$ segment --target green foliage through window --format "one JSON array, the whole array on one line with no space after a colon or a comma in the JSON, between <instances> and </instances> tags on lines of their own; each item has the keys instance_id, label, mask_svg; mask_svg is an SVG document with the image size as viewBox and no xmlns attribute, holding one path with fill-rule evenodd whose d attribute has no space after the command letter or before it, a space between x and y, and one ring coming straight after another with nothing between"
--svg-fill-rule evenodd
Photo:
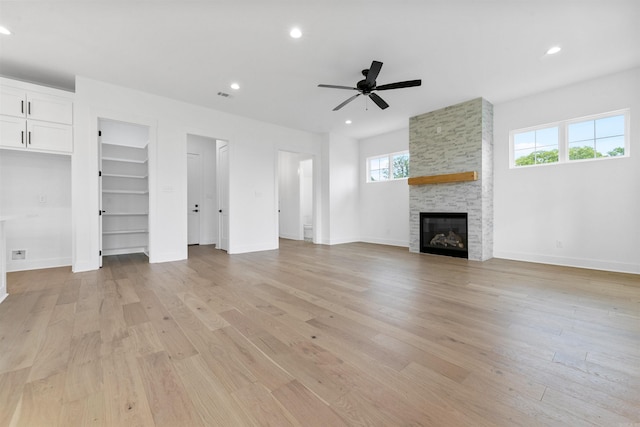
<instances>
[{"instance_id":1,"label":"green foliage through window","mask_svg":"<svg viewBox=\"0 0 640 427\"><path fill-rule=\"evenodd\" d=\"M511 132L511 140L513 152L514 166L522 166L557 163L569 161L595 159L625 156L625 148L628 143L628 135L625 130L628 122L628 111L619 111L614 113L603 114L577 120L561 122L548 126L543 126ZM559 153L565 153L562 157Z\"/></svg>"},{"instance_id":2,"label":"green foliage through window","mask_svg":"<svg viewBox=\"0 0 640 427\"><path fill-rule=\"evenodd\" d=\"M401 152L399 153L394 153L373 157L367 159L367 182L374 182L385 181L408 178L409 174L409 152Z\"/></svg>"}]
</instances>

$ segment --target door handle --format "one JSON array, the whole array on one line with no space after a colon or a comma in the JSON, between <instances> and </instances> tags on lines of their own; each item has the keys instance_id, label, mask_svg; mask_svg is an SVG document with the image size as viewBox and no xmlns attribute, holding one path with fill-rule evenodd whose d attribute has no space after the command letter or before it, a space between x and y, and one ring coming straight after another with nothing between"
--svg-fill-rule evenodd
<instances>
[{"instance_id":1,"label":"door handle","mask_svg":"<svg viewBox=\"0 0 640 427\"><path fill-rule=\"evenodd\" d=\"M222 209L219 209L219 213L222 213Z\"/></svg>"},{"instance_id":2,"label":"door handle","mask_svg":"<svg viewBox=\"0 0 640 427\"><path fill-rule=\"evenodd\" d=\"M199 210L198 209L194 209L194 210L191 211L193 212L199 212Z\"/></svg>"}]
</instances>

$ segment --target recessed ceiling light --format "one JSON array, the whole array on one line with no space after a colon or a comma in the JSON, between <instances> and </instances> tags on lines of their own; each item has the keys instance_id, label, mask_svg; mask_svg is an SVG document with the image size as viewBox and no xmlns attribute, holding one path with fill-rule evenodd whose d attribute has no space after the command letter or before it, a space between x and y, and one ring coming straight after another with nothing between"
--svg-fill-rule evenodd
<instances>
[{"instance_id":1,"label":"recessed ceiling light","mask_svg":"<svg viewBox=\"0 0 640 427\"><path fill-rule=\"evenodd\" d=\"M299 27L295 27L291 29L290 33L289 33L292 38L297 39L301 37L302 36L302 32Z\"/></svg>"},{"instance_id":2,"label":"recessed ceiling light","mask_svg":"<svg viewBox=\"0 0 640 427\"><path fill-rule=\"evenodd\" d=\"M235 90L239 90L240 88L239 84L237 83L233 83L230 85L231 89Z\"/></svg>"},{"instance_id":3,"label":"recessed ceiling light","mask_svg":"<svg viewBox=\"0 0 640 427\"><path fill-rule=\"evenodd\" d=\"M0 34L7 35L11 35L11 31L6 28L7 27L1 26L0 27Z\"/></svg>"},{"instance_id":4,"label":"recessed ceiling light","mask_svg":"<svg viewBox=\"0 0 640 427\"><path fill-rule=\"evenodd\" d=\"M345 124L350 125L348 124L352 124L352 121L348 119L348 120L345 121Z\"/></svg>"},{"instance_id":5,"label":"recessed ceiling light","mask_svg":"<svg viewBox=\"0 0 640 427\"><path fill-rule=\"evenodd\" d=\"M550 48L546 51L547 56L548 55L552 55L556 54L561 51L561 47L559 46L554 46Z\"/></svg>"}]
</instances>

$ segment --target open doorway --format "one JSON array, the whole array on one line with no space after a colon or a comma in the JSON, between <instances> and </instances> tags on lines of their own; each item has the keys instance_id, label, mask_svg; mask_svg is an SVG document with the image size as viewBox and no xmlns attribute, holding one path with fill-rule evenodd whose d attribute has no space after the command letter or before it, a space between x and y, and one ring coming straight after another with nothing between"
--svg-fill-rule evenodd
<instances>
[{"instance_id":1,"label":"open doorway","mask_svg":"<svg viewBox=\"0 0 640 427\"><path fill-rule=\"evenodd\" d=\"M314 229L315 219L314 215L313 174L313 155L305 153L296 153L284 151L278 151L278 209L279 213L278 224L278 236L285 239L314 241Z\"/></svg>"},{"instance_id":2,"label":"open doorway","mask_svg":"<svg viewBox=\"0 0 640 427\"><path fill-rule=\"evenodd\" d=\"M187 134L187 241L188 245L209 245L218 243L217 205L216 139L197 135Z\"/></svg>"}]
</instances>

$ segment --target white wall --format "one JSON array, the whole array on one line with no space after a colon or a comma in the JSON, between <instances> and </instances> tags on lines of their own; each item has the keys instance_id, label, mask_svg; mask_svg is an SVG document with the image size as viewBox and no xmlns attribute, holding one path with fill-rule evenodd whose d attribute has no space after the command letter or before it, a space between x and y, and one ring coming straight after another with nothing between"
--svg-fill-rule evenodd
<instances>
[{"instance_id":1,"label":"white wall","mask_svg":"<svg viewBox=\"0 0 640 427\"><path fill-rule=\"evenodd\" d=\"M358 201L359 184L359 168L358 159L359 153L358 140L334 134L330 134L325 142L328 156L329 168L328 174L329 226L329 235L326 243L335 244L360 241L360 209Z\"/></svg>"},{"instance_id":2,"label":"white wall","mask_svg":"<svg viewBox=\"0 0 640 427\"><path fill-rule=\"evenodd\" d=\"M359 141L360 190L359 194L360 208L360 223L361 239L366 242L408 247L409 243L409 187L406 179L384 182L366 183L366 159L370 157L408 150L409 146L409 129L405 128L400 130L364 139Z\"/></svg>"},{"instance_id":3,"label":"white wall","mask_svg":"<svg viewBox=\"0 0 640 427\"><path fill-rule=\"evenodd\" d=\"M215 139L189 134L187 137L187 152L200 155L202 163L202 193L199 206L200 214L200 236L199 243L203 245L218 243L218 219L217 196L216 171L216 141Z\"/></svg>"},{"instance_id":4,"label":"white wall","mask_svg":"<svg viewBox=\"0 0 640 427\"><path fill-rule=\"evenodd\" d=\"M494 224L494 257L590 268L640 273L640 68L629 71L576 84L555 90L496 105L494 111L494 169L495 173ZM509 169L509 130L616 110L623 108L631 108L631 157L514 169Z\"/></svg>"},{"instance_id":5,"label":"white wall","mask_svg":"<svg viewBox=\"0 0 640 427\"><path fill-rule=\"evenodd\" d=\"M71 156L7 150L0 150L0 216L9 215L37 215L33 217L7 221L6 227L7 271L27 270L70 265L72 257L71 224ZM26 250L26 260L11 260L12 250Z\"/></svg>"},{"instance_id":6,"label":"white wall","mask_svg":"<svg viewBox=\"0 0 640 427\"><path fill-rule=\"evenodd\" d=\"M228 141L230 169L229 176L229 254L278 248L277 228L276 178L277 149L319 154L321 138L315 134L285 128L81 77L77 77L74 110L74 133L75 149L72 161L73 223L73 271L98 269L98 221L96 213L98 209L97 154L97 118L101 117L148 125L152 131L149 145L150 161L150 262L158 262L185 259L187 255L186 168L186 134L194 134ZM321 201L317 200L317 210L321 211Z\"/></svg>"}]
</instances>

